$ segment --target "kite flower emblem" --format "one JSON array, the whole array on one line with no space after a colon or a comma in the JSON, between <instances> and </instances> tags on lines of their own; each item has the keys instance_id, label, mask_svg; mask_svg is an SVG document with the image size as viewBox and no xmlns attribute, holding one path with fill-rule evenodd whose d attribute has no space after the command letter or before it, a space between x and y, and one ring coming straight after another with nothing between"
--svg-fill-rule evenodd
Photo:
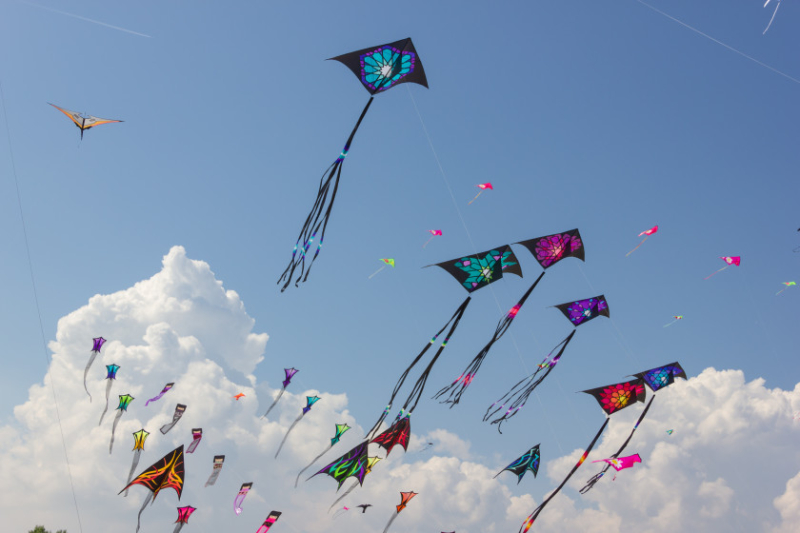
<instances>
[{"instance_id":1,"label":"kite flower emblem","mask_svg":"<svg viewBox=\"0 0 800 533\"><path fill-rule=\"evenodd\" d=\"M620 383L604 388L599 394L599 398L603 409L610 414L617 410L621 409L628 405L631 399L635 399L637 395L636 386L629 383Z\"/></svg>"},{"instance_id":2,"label":"kite flower emblem","mask_svg":"<svg viewBox=\"0 0 800 533\"><path fill-rule=\"evenodd\" d=\"M557 234L542 239L536 243L535 252L536 257L540 264L545 268L561 259L566 251L573 253L582 246L580 238L569 234Z\"/></svg>"},{"instance_id":3,"label":"kite flower emblem","mask_svg":"<svg viewBox=\"0 0 800 533\"><path fill-rule=\"evenodd\" d=\"M568 307L568 311L570 320L577 325L592 316L592 312L597 303L597 301L593 298L590 299L578 301Z\"/></svg>"},{"instance_id":4,"label":"kite flower emblem","mask_svg":"<svg viewBox=\"0 0 800 533\"><path fill-rule=\"evenodd\" d=\"M389 45L385 45L360 57L362 75L361 73L361 81L374 91L386 90L399 80L414 70L417 55L412 52L401 51Z\"/></svg>"}]
</instances>

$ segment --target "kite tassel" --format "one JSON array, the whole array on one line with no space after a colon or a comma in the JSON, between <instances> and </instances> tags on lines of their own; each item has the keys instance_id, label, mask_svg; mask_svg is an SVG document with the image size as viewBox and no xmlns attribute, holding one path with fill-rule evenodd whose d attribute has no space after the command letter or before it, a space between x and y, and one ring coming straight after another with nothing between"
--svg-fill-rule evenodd
<instances>
[{"instance_id":1,"label":"kite tassel","mask_svg":"<svg viewBox=\"0 0 800 533\"><path fill-rule=\"evenodd\" d=\"M350 494L359 484L358 480L354 480L353 484L339 497L334 501L331 505L328 510L328 512L338 503Z\"/></svg>"},{"instance_id":2,"label":"kite tassel","mask_svg":"<svg viewBox=\"0 0 800 533\"><path fill-rule=\"evenodd\" d=\"M422 248L424 249L431 241L434 237L435 236L432 236L423 244Z\"/></svg>"},{"instance_id":3,"label":"kite tassel","mask_svg":"<svg viewBox=\"0 0 800 533\"><path fill-rule=\"evenodd\" d=\"M282 396L285 390L285 387L281 389L273 402L265 413L261 418L262 419L263 419L268 415L278 402Z\"/></svg>"},{"instance_id":4,"label":"kite tassel","mask_svg":"<svg viewBox=\"0 0 800 533\"><path fill-rule=\"evenodd\" d=\"M392 515L391 517L384 529L382 533L387 533L393 522L399 515L399 511Z\"/></svg>"},{"instance_id":5,"label":"kite tassel","mask_svg":"<svg viewBox=\"0 0 800 533\"><path fill-rule=\"evenodd\" d=\"M301 413L290 426L285 435L279 446L274 457L277 458L290 433L300 421L305 414Z\"/></svg>"},{"instance_id":6,"label":"kite tassel","mask_svg":"<svg viewBox=\"0 0 800 533\"><path fill-rule=\"evenodd\" d=\"M115 433L117 425L124 411L120 409L115 417L112 427L112 432L109 447L109 454L112 454L113 445L115 438Z\"/></svg>"},{"instance_id":7,"label":"kite tassel","mask_svg":"<svg viewBox=\"0 0 800 533\"><path fill-rule=\"evenodd\" d=\"M141 516L142 513L153 498L153 494L152 492L147 495L141 508L137 516L137 527L136 532L138 533L140 528Z\"/></svg>"},{"instance_id":8,"label":"kite tassel","mask_svg":"<svg viewBox=\"0 0 800 533\"><path fill-rule=\"evenodd\" d=\"M633 249L626 254L626 257L630 256L633 252L637 249L646 241L649 236L648 234L634 249Z\"/></svg>"},{"instance_id":9,"label":"kite tassel","mask_svg":"<svg viewBox=\"0 0 800 533\"><path fill-rule=\"evenodd\" d=\"M101 415L98 425L99 426L101 425L104 417L108 409L109 396L111 387L112 387L113 381L109 379L108 382L106 390L106 403L105 408Z\"/></svg>"},{"instance_id":10,"label":"kite tassel","mask_svg":"<svg viewBox=\"0 0 800 533\"><path fill-rule=\"evenodd\" d=\"M330 448L331 447L326 447L326 449L318 455L304 468L298 473L295 483L295 488L297 488L299 480L301 475L326 453Z\"/></svg>"},{"instance_id":11,"label":"kite tassel","mask_svg":"<svg viewBox=\"0 0 800 533\"><path fill-rule=\"evenodd\" d=\"M383 265L375 272L368 277L368 279L372 279L372 278L386 267L386 265Z\"/></svg>"},{"instance_id":12,"label":"kite tassel","mask_svg":"<svg viewBox=\"0 0 800 533\"><path fill-rule=\"evenodd\" d=\"M719 269L710 275L704 278L704 280L706 280L714 276L720 272L726 269L730 265L727 265Z\"/></svg>"},{"instance_id":13,"label":"kite tassel","mask_svg":"<svg viewBox=\"0 0 800 533\"><path fill-rule=\"evenodd\" d=\"M771 18L768 25L762 33L763 36L769 29L771 25L780 6L780 0L778 2ZM769 0L767 0L767 3L762 7L766 7L766 6L769 2Z\"/></svg>"},{"instance_id":14,"label":"kite tassel","mask_svg":"<svg viewBox=\"0 0 800 533\"><path fill-rule=\"evenodd\" d=\"M92 397L88 390L87 383L86 385L86 380L88 372L96 357L98 352L92 352L92 354L85 368L84 375L84 384L85 390L89 396L90 400L91 403L92 401Z\"/></svg>"},{"instance_id":15,"label":"kite tassel","mask_svg":"<svg viewBox=\"0 0 800 533\"><path fill-rule=\"evenodd\" d=\"M142 450L138 449L134 451L134 455L126 486L130 485L130 482L133 477L135 470L138 465L141 453ZM124 497L128 496L129 487L124 490Z\"/></svg>"},{"instance_id":16,"label":"kite tassel","mask_svg":"<svg viewBox=\"0 0 800 533\"><path fill-rule=\"evenodd\" d=\"M481 190L469 203L468 201L468 205L470 205L485 191Z\"/></svg>"}]
</instances>

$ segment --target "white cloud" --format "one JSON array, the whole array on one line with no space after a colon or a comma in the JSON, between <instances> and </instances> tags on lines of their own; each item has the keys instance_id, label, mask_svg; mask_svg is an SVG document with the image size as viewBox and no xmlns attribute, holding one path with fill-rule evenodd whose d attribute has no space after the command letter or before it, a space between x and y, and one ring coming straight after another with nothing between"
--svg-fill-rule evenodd
<instances>
[{"instance_id":1,"label":"white cloud","mask_svg":"<svg viewBox=\"0 0 800 533\"><path fill-rule=\"evenodd\" d=\"M322 475L293 488L296 473L328 445L335 423L346 422L354 428L305 477L357 444L365 431L349 413L345 391L301 390L293 383L268 420L259 419L277 391L257 382L252 372L263 358L268 335L253 332L254 324L235 291L226 291L205 262L189 260L181 247L170 250L159 273L127 290L91 298L87 305L59 320L52 362L42 384L31 386L28 399L14 410L16 421L0 428L0 513L8 530L25 532L37 523L78 532L50 383L55 384L63 432L84 531L131 531L146 490L136 486L127 499L119 495L131 464L132 432L144 427L151 432L138 470L142 470L179 444L191 442L190 428L203 427L205 436L196 453L186 457L186 484L180 504L172 491L164 492L144 514L142 533L170 528L178 504L198 507L190 522L191 531L255 531L271 509L281 510L280 531L365 533L382 530L399 502L399 491L419 492L393 524L393 531L457 531L461 533L515 531L538 502L510 476L495 479L497 458L489 460L472 453L468 440L445 429L435 429L412 441L408 454L397 448L344 503L352 510L335 519L326 511L335 498L335 481ZM648 531L794 531L800 515L800 454L795 448L800 425L791 415L800 409L800 385L792 391L765 388L763 380L746 381L740 371L708 369L661 392L625 453L639 453L644 462L620 473L614 482L609 475L584 497L575 490L600 468L587 462L541 515L532 531L615 531L632 528ZM641 409L636 407L615 415L589 460L610 456L626 437ZM555 487L583 452L579 450L543 463L539 478L526 483ZM113 455L107 453L117 395L125 392L136 398L119 423ZM109 413L100 427L96 425L104 404L105 364L120 364ZM305 403L306 394L323 397L293 431L278 460L272 459L278 444ZM95 400L90 403L81 383L93 336L109 338L86 380ZM204 488L214 454L226 454L226 462L216 486ZM238 487L247 480L255 483L238 518L231 510ZM188 405L184 418L164 437L157 429L171 420L177 402ZM171 380L176 386L155 404L143 405ZM364 515L355 506L361 502L373 504ZM241 391L246 396L237 402L232 397ZM587 444L595 429L587 427Z\"/></svg>"}]
</instances>

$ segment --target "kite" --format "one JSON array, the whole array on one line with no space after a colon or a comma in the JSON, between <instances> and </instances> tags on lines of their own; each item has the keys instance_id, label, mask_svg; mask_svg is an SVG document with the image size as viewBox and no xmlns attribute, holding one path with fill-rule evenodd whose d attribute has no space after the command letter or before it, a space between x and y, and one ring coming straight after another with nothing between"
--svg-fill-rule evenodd
<instances>
[{"instance_id":1,"label":"kite","mask_svg":"<svg viewBox=\"0 0 800 533\"><path fill-rule=\"evenodd\" d=\"M202 438L203 432L202 428L194 428L191 430L193 439L186 449L186 453L193 453L199 444Z\"/></svg>"},{"instance_id":2,"label":"kite","mask_svg":"<svg viewBox=\"0 0 800 533\"><path fill-rule=\"evenodd\" d=\"M719 269L710 275L703 279L706 280L712 277L732 265L740 266L740 256L726 257L720 257L726 264L725 266Z\"/></svg>"},{"instance_id":3,"label":"kite","mask_svg":"<svg viewBox=\"0 0 800 533\"><path fill-rule=\"evenodd\" d=\"M777 3L775 9L771 18L768 24L768 25L762 33L763 36L766 32L767 32L770 27L779 8L781 3L781 0L777 0ZM771 0L766 0L766 1L763 7L765 8L769 4Z\"/></svg>"},{"instance_id":4,"label":"kite","mask_svg":"<svg viewBox=\"0 0 800 533\"><path fill-rule=\"evenodd\" d=\"M672 434L674 430L672 429L668 430L666 430L666 432L668 435L672 435Z\"/></svg>"},{"instance_id":5,"label":"kite","mask_svg":"<svg viewBox=\"0 0 800 533\"><path fill-rule=\"evenodd\" d=\"M96 357L100 352L103 345L107 340L101 337L96 337L98 338L93 338L93 343L92 354L85 368L84 375L84 386L86 391L90 398L90 402L92 401L92 397L88 390L86 383L86 379L88 372Z\"/></svg>"},{"instance_id":6,"label":"kite","mask_svg":"<svg viewBox=\"0 0 800 533\"><path fill-rule=\"evenodd\" d=\"M340 437L351 427L345 423L346 424L335 424L335 434L333 438L331 438L331 443L305 467L298 473L295 484L296 489L300 476L336 444L340 441Z\"/></svg>"},{"instance_id":7,"label":"kite","mask_svg":"<svg viewBox=\"0 0 800 533\"><path fill-rule=\"evenodd\" d=\"M782 283L786 286L776 293L776 296L783 292L784 291L789 287L794 286L796 286L796 282L792 281L788 282L784 282Z\"/></svg>"},{"instance_id":8,"label":"kite","mask_svg":"<svg viewBox=\"0 0 800 533\"><path fill-rule=\"evenodd\" d=\"M654 227L644 231L637 236L645 236L643 240L633 249L626 254L626 258L633 253L637 249L646 241L648 237L654 234L658 231L658 225L654 226Z\"/></svg>"},{"instance_id":9,"label":"kite","mask_svg":"<svg viewBox=\"0 0 800 533\"><path fill-rule=\"evenodd\" d=\"M127 394L123 395L119 395L119 405L117 409L117 414L115 417L112 427L112 431L109 448L109 454L111 454L113 447L115 431L118 423L122 415L127 409L131 401L135 398Z\"/></svg>"},{"instance_id":10,"label":"kite","mask_svg":"<svg viewBox=\"0 0 800 533\"><path fill-rule=\"evenodd\" d=\"M537 475L540 461L540 445L537 444L520 457L506 467L493 477L495 478L503 472L507 470L517 475L519 484L525 473L529 470L533 472L534 478Z\"/></svg>"},{"instance_id":11,"label":"kite","mask_svg":"<svg viewBox=\"0 0 800 533\"><path fill-rule=\"evenodd\" d=\"M145 403L145 407L149 405L149 403L154 402L162 398L164 394L170 390L174 385L174 382L170 382L172 383L167 383L159 394L153 398L150 399Z\"/></svg>"},{"instance_id":12,"label":"kite","mask_svg":"<svg viewBox=\"0 0 800 533\"><path fill-rule=\"evenodd\" d=\"M172 533L178 533L182 529L183 525L188 523L188 520L191 514L197 509L191 506L187 506L183 507L178 507L178 518L175 523L177 524Z\"/></svg>"},{"instance_id":13,"label":"kite","mask_svg":"<svg viewBox=\"0 0 800 533\"><path fill-rule=\"evenodd\" d=\"M655 393L662 388L672 384L676 377L687 378L685 372L677 361L661 367L657 367L635 375L647 385L654 394L652 396L639 417L627 439L623 443L621 447L610 457L615 460L624 450L634 435L640 424L647 414L652 403L655 398ZM581 494L584 494L592 488L607 471L610 465L606 465L603 470L588 480L586 484L580 490Z\"/></svg>"},{"instance_id":14,"label":"kite","mask_svg":"<svg viewBox=\"0 0 800 533\"><path fill-rule=\"evenodd\" d=\"M305 415L305 414L309 412L315 403L321 399L316 395L314 396L307 396L307 405L303 408L301 413L294 421L288 429L276 452L275 457L276 459L289 435L294 428Z\"/></svg>"},{"instance_id":15,"label":"kite","mask_svg":"<svg viewBox=\"0 0 800 533\"><path fill-rule=\"evenodd\" d=\"M236 515L240 515L242 511L241 506L250 489L252 488L253 482L248 482L242 484L238 493L234 501L234 510Z\"/></svg>"},{"instance_id":16,"label":"kite","mask_svg":"<svg viewBox=\"0 0 800 533\"><path fill-rule=\"evenodd\" d=\"M147 437L150 433L143 428L138 431L132 433L134 438L134 446L133 450L134 454L131 467L127 481L129 484L133 476L135 470L138 465L141 453L144 451L144 445ZM125 497L128 497L128 489L125 489Z\"/></svg>"},{"instance_id":17,"label":"kite","mask_svg":"<svg viewBox=\"0 0 800 533\"><path fill-rule=\"evenodd\" d=\"M532 285L531 285L518 302L506 315L501 318L491 339L477 355L473 359L461 374L450 385L443 388L435 394L433 398L436 399L449 392L447 398L439 403L451 403L450 408L459 403L461 397L467 388L472 382L477 374L483 362L489 354L492 347L505 333L510 327L514 319L525 302L545 274L543 271Z\"/></svg>"},{"instance_id":18,"label":"kite","mask_svg":"<svg viewBox=\"0 0 800 533\"><path fill-rule=\"evenodd\" d=\"M116 374L120 367L114 363L110 365L106 365L107 371L107 379L108 381L106 389L106 403L105 408L102 413L99 421L98 426L101 425L103 419L107 411L108 407L108 403L110 391L113 383L116 379Z\"/></svg>"},{"instance_id":19,"label":"kite","mask_svg":"<svg viewBox=\"0 0 800 533\"><path fill-rule=\"evenodd\" d=\"M124 121L120 120L105 119L89 115L84 116L79 113L62 108L48 102L48 104L54 107L63 113L72 120L72 121L81 131L81 141L83 138L84 131L96 126L111 123L120 123Z\"/></svg>"},{"instance_id":20,"label":"kite","mask_svg":"<svg viewBox=\"0 0 800 533\"><path fill-rule=\"evenodd\" d=\"M178 403L175 409L172 422L166 424L160 428L161 433L165 434L169 432L181 418L187 407L186 405Z\"/></svg>"},{"instance_id":21,"label":"kite","mask_svg":"<svg viewBox=\"0 0 800 533\"><path fill-rule=\"evenodd\" d=\"M342 506L344 507L340 509L335 512L333 516L333 519L335 519L345 513L343 512L349 511L349 508L345 506Z\"/></svg>"},{"instance_id":22,"label":"kite","mask_svg":"<svg viewBox=\"0 0 800 533\"><path fill-rule=\"evenodd\" d=\"M387 457L395 446L399 444L406 452L410 437L410 416L407 414L397 420L386 430L372 440L371 443L375 443L387 450Z\"/></svg>"},{"instance_id":23,"label":"kite","mask_svg":"<svg viewBox=\"0 0 800 533\"><path fill-rule=\"evenodd\" d=\"M397 512L391 517L386 526L383 533L387 533L391 525L396 518L402 510L406 507L408 502L415 496L419 493L413 492L401 492L401 504L396 506Z\"/></svg>"},{"instance_id":24,"label":"kite","mask_svg":"<svg viewBox=\"0 0 800 533\"><path fill-rule=\"evenodd\" d=\"M432 442L426 442L422 449L417 452L418 453L422 453L430 449L434 446L434 443Z\"/></svg>"},{"instance_id":25,"label":"kite","mask_svg":"<svg viewBox=\"0 0 800 533\"><path fill-rule=\"evenodd\" d=\"M212 473L208 479L204 486L214 485L221 472L222 467L225 459L225 455L216 455L213 459L213 466Z\"/></svg>"},{"instance_id":26,"label":"kite","mask_svg":"<svg viewBox=\"0 0 800 533\"><path fill-rule=\"evenodd\" d=\"M183 444L144 471L119 492L122 493L133 485L139 484L147 488L150 492L147 496L139 512L137 522L137 533L139 532L141 514L149 502L155 499L162 489L172 488L177 494L180 501L183 487L185 474Z\"/></svg>"},{"instance_id":27,"label":"kite","mask_svg":"<svg viewBox=\"0 0 800 533\"><path fill-rule=\"evenodd\" d=\"M339 502L348 496L356 487L360 486L364 479L360 479L356 476L357 478L345 492L338 498L337 498L329 508L329 511ZM381 460L381 458L377 456L367 457L366 461L366 465L364 467L364 476L370 473L375 464ZM355 472L360 474L360 471Z\"/></svg>"},{"instance_id":28,"label":"kite","mask_svg":"<svg viewBox=\"0 0 800 533\"><path fill-rule=\"evenodd\" d=\"M337 491L340 489L342 484L350 477L356 477L357 481L359 485L363 484L364 478L368 472L368 467L367 451L368 447L367 442L362 442L342 456L312 475L308 479L323 473L335 479L338 483Z\"/></svg>"},{"instance_id":29,"label":"kite","mask_svg":"<svg viewBox=\"0 0 800 533\"><path fill-rule=\"evenodd\" d=\"M281 516L282 512L272 510L263 523L255 533L267 533L269 530L279 518Z\"/></svg>"},{"instance_id":30,"label":"kite","mask_svg":"<svg viewBox=\"0 0 800 533\"><path fill-rule=\"evenodd\" d=\"M392 267L393 269L395 266L395 260L392 258L381 258L380 260L385 264L382 266L376 271L367 278L370 279L384 269L387 265Z\"/></svg>"},{"instance_id":31,"label":"kite","mask_svg":"<svg viewBox=\"0 0 800 533\"><path fill-rule=\"evenodd\" d=\"M475 186L481 189L478 193L468 204L469 205L475 201L485 190L493 190L493 187L491 183L488 182L483 184L478 184Z\"/></svg>"},{"instance_id":32,"label":"kite","mask_svg":"<svg viewBox=\"0 0 800 533\"><path fill-rule=\"evenodd\" d=\"M238 401L241 397L245 397L245 394L243 393L238 393L238 394L232 397Z\"/></svg>"},{"instance_id":33,"label":"kite","mask_svg":"<svg viewBox=\"0 0 800 533\"><path fill-rule=\"evenodd\" d=\"M591 463L604 462L608 464L606 465L613 467L618 472L624 469L633 467L636 462L641 463L641 459L638 453L630 456L617 458L615 457L593 461ZM616 474L612 480L612 481L616 479Z\"/></svg>"},{"instance_id":34,"label":"kite","mask_svg":"<svg viewBox=\"0 0 800 533\"><path fill-rule=\"evenodd\" d=\"M576 327L601 315L610 318L610 313L608 305L604 295L600 295L594 297L582 300L561 304L554 306L560 310Z\"/></svg>"},{"instance_id":35,"label":"kite","mask_svg":"<svg viewBox=\"0 0 800 533\"><path fill-rule=\"evenodd\" d=\"M684 318L683 315L674 315L673 318L674 320L671 322L663 326L665 328L670 326L678 321L683 319Z\"/></svg>"},{"instance_id":36,"label":"kite","mask_svg":"<svg viewBox=\"0 0 800 533\"><path fill-rule=\"evenodd\" d=\"M526 403L529 397L535 389L549 374L555 367L560 360L561 356L577 330L573 330L567 337L554 347L534 373L518 382L502 397L491 405L483 417L483 421L487 421L500 412L509 404L509 406L502 415L492 420L490 424L498 424L498 431L502 434L501 427L502 423L512 418ZM558 350L555 356L551 355Z\"/></svg>"},{"instance_id":37,"label":"kite","mask_svg":"<svg viewBox=\"0 0 800 533\"><path fill-rule=\"evenodd\" d=\"M431 235L431 237L423 244L422 248L425 248L430 241L436 236L442 236L442 230L427 230Z\"/></svg>"},{"instance_id":38,"label":"kite","mask_svg":"<svg viewBox=\"0 0 800 533\"><path fill-rule=\"evenodd\" d=\"M424 70L410 37L402 40L356 51L332 58L348 67L359 79L366 90L370 93L370 97L338 158L330 165L321 178L316 199L311 210L306 219L295 244L289 264L277 283L285 282L280 291L284 292L291 282L297 267L301 269L295 281L295 286L307 280L311 267L320 252L338 188L344 160L348 154L355 135L371 104L376 93L382 92L403 83L410 82L428 87ZM305 263L309 249L320 234L314 254L307 268Z\"/></svg>"},{"instance_id":39,"label":"kite","mask_svg":"<svg viewBox=\"0 0 800 533\"><path fill-rule=\"evenodd\" d=\"M645 391L642 378L630 381L583 391L593 396L607 415L606 419L600 429L595 436L576 464L570 471L562 482L526 519L520 528L519 533L526 533L532 526L536 519L549 502L555 497L586 459L611 419L610 415L638 402L643 402L645 398Z\"/></svg>"},{"instance_id":40,"label":"kite","mask_svg":"<svg viewBox=\"0 0 800 533\"><path fill-rule=\"evenodd\" d=\"M567 231L515 243L525 246L528 249L537 261L545 270L563 259L570 257L575 257L581 261L585 261L585 249L578 228Z\"/></svg>"},{"instance_id":41,"label":"kite","mask_svg":"<svg viewBox=\"0 0 800 533\"><path fill-rule=\"evenodd\" d=\"M284 369L285 373L285 380L282 382L283 386L279 392L275 399L266 412L261 418L265 418L278 402L283 394L286 388L290 384L292 377L299 371L294 368L287 368L289 369Z\"/></svg>"},{"instance_id":42,"label":"kite","mask_svg":"<svg viewBox=\"0 0 800 533\"><path fill-rule=\"evenodd\" d=\"M363 515L366 511L368 507L372 506L372 504L360 504L356 507L362 508L362 513Z\"/></svg>"}]
</instances>

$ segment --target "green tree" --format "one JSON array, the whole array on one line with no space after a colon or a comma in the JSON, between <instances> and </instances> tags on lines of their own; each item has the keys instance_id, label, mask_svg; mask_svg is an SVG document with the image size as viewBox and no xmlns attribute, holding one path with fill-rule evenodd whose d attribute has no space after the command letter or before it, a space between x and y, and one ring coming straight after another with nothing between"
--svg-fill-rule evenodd
<instances>
[{"instance_id":1,"label":"green tree","mask_svg":"<svg viewBox=\"0 0 800 533\"><path fill-rule=\"evenodd\" d=\"M44 526L38 525L33 528L35 529L29 531L28 533L50 533L49 531L45 530ZM55 533L67 533L66 530L59 530Z\"/></svg>"}]
</instances>

